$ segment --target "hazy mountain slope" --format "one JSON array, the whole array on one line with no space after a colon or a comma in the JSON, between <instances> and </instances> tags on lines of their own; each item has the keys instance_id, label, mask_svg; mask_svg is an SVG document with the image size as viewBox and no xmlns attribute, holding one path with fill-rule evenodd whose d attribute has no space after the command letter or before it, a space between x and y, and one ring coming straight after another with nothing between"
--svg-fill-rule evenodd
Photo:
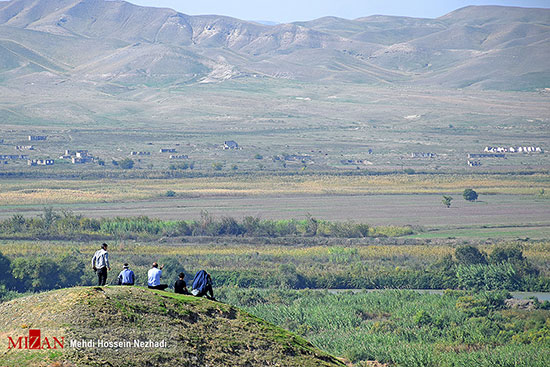
<instances>
[{"instance_id":1,"label":"hazy mountain slope","mask_svg":"<svg viewBox=\"0 0 550 367\"><path fill-rule=\"evenodd\" d=\"M468 6L456 10L438 18L436 20L449 24L463 24L480 26L494 23L499 24L507 24L511 22L518 22L540 24L544 24L548 25L550 22L550 9L536 8L506 7L508 6Z\"/></svg>"},{"instance_id":2,"label":"hazy mountain slope","mask_svg":"<svg viewBox=\"0 0 550 367\"><path fill-rule=\"evenodd\" d=\"M41 329L41 338L47 337L53 343L53 337L65 337L65 346L54 353L49 350L9 350L5 346L2 358L3 366L40 366L49 365L92 366L105 365L114 366L263 366L270 365L293 366L345 366L335 358L320 351L303 339L230 306L208 300L166 292L153 291L137 287L78 287L37 294L0 304L0 337L7 342L7 337L29 336L29 328ZM166 346L161 348L149 347L114 348L88 347L70 347L70 340L92 340L96 343L101 340L107 343L128 341L133 344L134 340L160 342L165 341Z\"/></svg>"},{"instance_id":3,"label":"hazy mountain slope","mask_svg":"<svg viewBox=\"0 0 550 367\"><path fill-rule=\"evenodd\" d=\"M353 20L349 20L333 17L326 17L308 22L300 23L303 26L325 32L333 32L345 37L355 40L364 42L387 45L404 42L448 28L444 23L437 20L402 17L392 16L374 15L368 17L360 18Z\"/></svg>"},{"instance_id":4,"label":"hazy mountain slope","mask_svg":"<svg viewBox=\"0 0 550 367\"><path fill-rule=\"evenodd\" d=\"M85 0L14 0L0 3L0 78L6 80L43 71L62 74L77 80L116 81L124 84L167 86L174 83L211 82L249 75L310 81L335 81L361 83L410 84L509 89L528 89L546 87L546 80L550 79L550 51L547 41L550 37L550 10L491 6L477 6L463 8L436 19L424 19L377 15L350 20L334 17L326 17L311 21L269 26L223 16L189 16L170 9L140 7L123 1Z\"/></svg>"}]
</instances>

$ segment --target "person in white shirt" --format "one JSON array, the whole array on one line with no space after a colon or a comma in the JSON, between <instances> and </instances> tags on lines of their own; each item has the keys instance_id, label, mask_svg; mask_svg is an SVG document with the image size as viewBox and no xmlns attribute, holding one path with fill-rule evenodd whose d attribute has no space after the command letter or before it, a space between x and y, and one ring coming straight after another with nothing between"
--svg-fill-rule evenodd
<instances>
[{"instance_id":1,"label":"person in white shirt","mask_svg":"<svg viewBox=\"0 0 550 367\"><path fill-rule=\"evenodd\" d=\"M166 284L162 284L160 283L160 279L162 275L162 270L164 266L164 265L160 266L160 270L158 265L155 261L152 265L152 267L148 272L148 288L153 289L164 290L169 286Z\"/></svg>"},{"instance_id":2,"label":"person in white shirt","mask_svg":"<svg viewBox=\"0 0 550 367\"><path fill-rule=\"evenodd\" d=\"M93 270L97 273L98 279L98 285L103 287L106 283L107 275L107 268L110 272L111 269L109 261L107 249L108 245L105 243L103 243L100 250L96 251L92 259L92 266Z\"/></svg>"}]
</instances>

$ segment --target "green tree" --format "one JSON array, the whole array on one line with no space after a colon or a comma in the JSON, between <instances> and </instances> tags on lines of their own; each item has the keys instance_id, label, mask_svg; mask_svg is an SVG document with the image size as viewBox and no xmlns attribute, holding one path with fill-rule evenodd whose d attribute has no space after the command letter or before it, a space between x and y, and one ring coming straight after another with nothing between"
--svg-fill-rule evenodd
<instances>
[{"instance_id":1,"label":"green tree","mask_svg":"<svg viewBox=\"0 0 550 367\"><path fill-rule=\"evenodd\" d=\"M81 284L81 280L85 266L84 262L81 259L80 253L77 249L72 251L58 258L57 262L59 270L59 282L55 287L69 287Z\"/></svg>"},{"instance_id":2,"label":"green tree","mask_svg":"<svg viewBox=\"0 0 550 367\"><path fill-rule=\"evenodd\" d=\"M33 258L17 258L12 263L12 272L13 276L16 280L16 288L20 291L39 291L53 289L57 287L59 283L59 268L53 259L43 257Z\"/></svg>"},{"instance_id":3,"label":"green tree","mask_svg":"<svg viewBox=\"0 0 550 367\"><path fill-rule=\"evenodd\" d=\"M478 197L478 196L477 192L472 189L469 188L464 190L463 195L464 199L468 201L476 201Z\"/></svg>"},{"instance_id":4,"label":"green tree","mask_svg":"<svg viewBox=\"0 0 550 367\"><path fill-rule=\"evenodd\" d=\"M43 225L44 229L48 230L52 228L55 223L60 217L60 215L55 212L52 207L45 207L43 210L43 214L40 215L43 221Z\"/></svg>"},{"instance_id":5,"label":"green tree","mask_svg":"<svg viewBox=\"0 0 550 367\"><path fill-rule=\"evenodd\" d=\"M4 286L7 288L11 288L13 285L13 277L11 273L11 263L9 259L1 253L0 254L0 286Z\"/></svg>"},{"instance_id":6,"label":"green tree","mask_svg":"<svg viewBox=\"0 0 550 367\"><path fill-rule=\"evenodd\" d=\"M527 275L539 276L539 270L529 262L529 260L524 257L521 248L518 246L497 246L489 256L489 263L494 264L508 263L512 265L518 274L519 277L523 277Z\"/></svg>"},{"instance_id":7,"label":"green tree","mask_svg":"<svg viewBox=\"0 0 550 367\"><path fill-rule=\"evenodd\" d=\"M442 203L448 208L450 208L451 204L451 203L453 199L451 196L443 195Z\"/></svg>"},{"instance_id":8,"label":"green tree","mask_svg":"<svg viewBox=\"0 0 550 367\"><path fill-rule=\"evenodd\" d=\"M124 169L132 169L134 166L134 162L133 160L129 158L126 158L117 163L119 166Z\"/></svg>"},{"instance_id":9,"label":"green tree","mask_svg":"<svg viewBox=\"0 0 550 367\"><path fill-rule=\"evenodd\" d=\"M487 264L487 257L485 253L481 252L478 248L471 245L468 245L459 247L455 250L455 257L458 263L464 265L483 264Z\"/></svg>"}]
</instances>

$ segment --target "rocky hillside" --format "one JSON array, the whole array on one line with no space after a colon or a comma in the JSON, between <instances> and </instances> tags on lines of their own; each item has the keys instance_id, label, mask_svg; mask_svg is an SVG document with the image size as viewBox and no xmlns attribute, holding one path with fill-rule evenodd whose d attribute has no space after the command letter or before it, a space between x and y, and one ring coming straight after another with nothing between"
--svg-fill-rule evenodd
<instances>
[{"instance_id":1,"label":"rocky hillside","mask_svg":"<svg viewBox=\"0 0 550 367\"><path fill-rule=\"evenodd\" d=\"M463 8L434 20L385 16L371 16L351 20L329 17L312 21L270 26L222 16L190 16L168 9L139 7L123 1L85 0L13 0L0 3L0 82L12 80L39 73L102 85L106 83L161 86L216 81L249 76L294 79L304 81L337 81L357 83L431 85L450 87L529 90L550 86L550 10L488 6Z\"/></svg>"},{"instance_id":2,"label":"rocky hillside","mask_svg":"<svg viewBox=\"0 0 550 367\"><path fill-rule=\"evenodd\" d=\"M0 360L4 366L221 366L344 366L338 360L316 349L305 340L231 306L193 297L135 287L81 287L52 291L17 299L0 304ZM8 349L9 336L17 343L18 337L29 336L29 329L40 329L42 350ZM58 339L64 338L64 346L55 343L54 337Z\"/></svg>"}]
</instances>

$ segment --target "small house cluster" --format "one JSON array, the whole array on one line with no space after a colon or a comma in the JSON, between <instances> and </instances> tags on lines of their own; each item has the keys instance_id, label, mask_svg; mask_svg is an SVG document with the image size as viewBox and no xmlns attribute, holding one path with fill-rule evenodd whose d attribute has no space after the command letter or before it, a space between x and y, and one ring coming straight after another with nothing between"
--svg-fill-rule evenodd
<instances>
[{"instance_id":1,"label":"small house cluster","mask_svg":"<svg viewBox=\"0 0 550 367\"><path fill-rule=\"evenodd\" d=\"M129 154L131 154L131 156L150 156L151 154L151 152L141 151L133 151Z\"/></svg>"},{"instance_id":2,"label":"small house cluster","mask_svg":"<svg viewBox=\"0 0 550 367\"><path fill-rule=\"evenodd\" d=\"M95 157L89 154L88 150L65 150L65 151L64 155L60 156L60 159L70 159L73 164L82 164L90 162L94 162L96 159Z\"/></svg>"},{"instance_id":3,"label":"small house cluster","mask_svg":"<svg viewBox=\"0 0 550 367\"><path fill-rule=\"evenodd\" d=\"M436 157L436 155L435 153L427 152L415 152L411 154L411 158L432 158Z\"/></svg>"},{"instance_id":4,"label":"small house cluster","mask_svg":"<svg viewBox=\"0 0 550 367\"><path fill-rule=\"evenodd\" d=\"M354 160L352 159L343 159L345 160L341 160L340 163L346 165L365 165L369 164L369 162L365 160L359 159Z\"/></svg>"},{"instance_id":5,"label":"small house cluster","mask_svg":"<svg viewBox=\"0 0 550 367\"><path fill-rule=\"evenodd\" d=\"M469 155L468 153L468 158L506 158L505 154L497 153L470 153Z\"/></svg>"},{"instance_id":6,"label":"small house cluster","mask_svg":"<svg viewBox=\"0 0 550 367\"><path fill-rule=\"evenodd\" d=\"M169 158L172 159L188 159L188 155L170 155Z\"/></svg>"},{"instance_id":7,"label":"small house cluster","mask_svg":"<svg viewBox=\"0 0 550 367\"><path fill-rule=\"evenodd\" d=\"M178 151L174 148L161 148L160 151L160 153L175 153Z\"/></svg>"},{"instance_id":8,"label":"small house cluster","mask_svg":"<svg viewBox=\"0 0 550 367\"><path fill-rule=\"evenodd\" d=\"M19 150L34 150L34 146L32 145L18 145L14 147L16 148L14 149Z\"/></svg>"},{"instance_id":9,"label":"small house cluster","mask_svg":"<svg viewBox=\"0 0 550 367\"><path fill-rule=\"evenodd\" d=\"M30 166L36 166L40 165L45 166L49 166L54 165L54 160L52 159L29 159L26 163Z\"/></svg>"},{"instance_id":10,"label":"small house cluster","mask_svg":"<svg viewBox=\"0 0 550 367\"><path fill-rule=\"evenodd\" d=\"M27 160L28 158L28 156L26 155L0 155L0 160Z\"/></svg>"},{"instance_id":11,"label":"small house cluster","mask_svg":"<svg viewBox=\"0 0 550 367\"><path fill-rule=\"evenodd\" d=\"M472 161L468 160L468 166L473 167L481 166L483 164L479 161Z\"/></svg>"},{"instance_id":12,"label":"small house cluster","mask_svg":"<svg viewBox=\"0 0 550 367\"><path fill-rule=\"evenodd\" d=\"M501 147L496 147L486 146L484 150L485 152L498 153L543 153L543 150L539 147L529 146Z\"/></svg>"},{"instance_id":13,"label":"small house cluster","mask_svg":"<svg viewBox=\"0 0 550 367\"><path fill-rule=\"evenodd\" d=\"M29 141L45 141L47 138L47 136L37 136L29 135L28 138Z\"/></svg>"}]
</instances>

